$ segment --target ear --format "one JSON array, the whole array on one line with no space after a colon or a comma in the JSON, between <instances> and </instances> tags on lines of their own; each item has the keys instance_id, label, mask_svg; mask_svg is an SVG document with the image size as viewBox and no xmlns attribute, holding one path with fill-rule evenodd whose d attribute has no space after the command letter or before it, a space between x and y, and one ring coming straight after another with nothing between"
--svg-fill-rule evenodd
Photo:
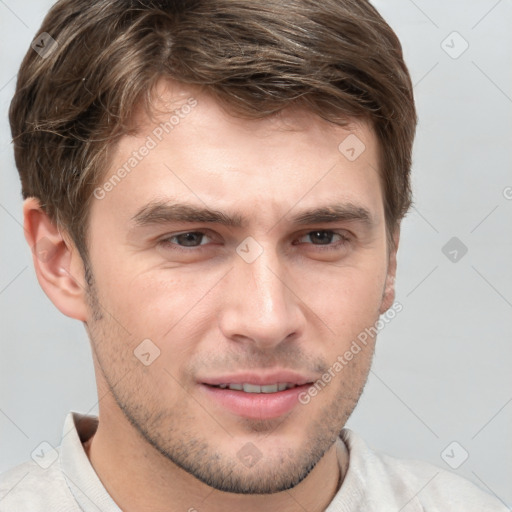
<instances>
[{"instance_id":1,"label":"ear","mask_svg":"<svg viewBox=\"0 0 512 512\"><path fill-rule=\"evenodd\" d=\"M400 225L398 225L393 233L392 237L394 242L394 247L388 247L389 254L388 259L388 266L386 280L381 305L379 310L379 314L385 313L392 305L395 299L395 281L397 265L397 252L399 243L400 231Z\"/></svg>"},{"instance_id":2,"label":"ear","mask_svg":"<svg viewBox=\"0 0 512 512\"><path fill-rule=\"evenodd\" d=\"M23 208L25 237L32 250L34 267L38 281L46 295L61 312L70 317L83 321L87 320L87 302L86 285L84 277L84 266L78 251L66 232L62 233L42 209L39 202L36 198L32 197L24 201Z\"/></svg>"}]
</instances>

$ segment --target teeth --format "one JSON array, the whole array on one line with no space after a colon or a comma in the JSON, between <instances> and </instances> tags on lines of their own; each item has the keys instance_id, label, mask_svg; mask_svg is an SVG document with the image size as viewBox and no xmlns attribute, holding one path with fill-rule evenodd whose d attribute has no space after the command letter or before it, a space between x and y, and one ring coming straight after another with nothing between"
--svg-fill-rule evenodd
<instances>
[{"instance_id":1,"label":"teeth","mask_svg":"<svg viewBox=\"0 0 512 512\"><path fill-rule=\"evenodd\" d=\"M291 383L277 383L263 386L247 383L241 384L221 384L217 386L223 389L228 388L232 390L243 391L247 393L273 393L296 387L296 385Z\"/></svg>"},{"instance_id":2,"label":"teeth","mask_svg":"<svg viewBox=\"0 0 512 512\"><path fill-rule=\"evenodd\" d=\"M261 393L261 386L257 385L250 384L244 383L243 386L243 391L247 393Z\"/></svg>"}]
</instances>

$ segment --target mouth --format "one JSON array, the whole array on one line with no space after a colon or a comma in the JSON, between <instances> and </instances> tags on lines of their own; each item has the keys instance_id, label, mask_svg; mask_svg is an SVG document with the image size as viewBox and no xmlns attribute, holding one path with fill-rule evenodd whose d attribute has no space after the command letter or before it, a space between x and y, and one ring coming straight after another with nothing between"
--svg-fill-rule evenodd
<instances>
[{"instance_id":1,"label":"mouth","mask_svg":"<svg viewBox=\"0 0 512 512\"><path fill-rule=\"evenodd\" d=\"M200 389L207 396L208 400L223 412L228 412L239 417L262 420L277 418L292 411L299 403L298 396L312 385L315 379L308 376L304 376L289 372L282 372L278 374L263 376L259 374L250 374L220 377L205 380L200 383Z\"/></svg>"},{"instance_id":2,"label":"mouth","mask_svg":"<svg viewBox=\"0 0 512 512\"><path fill-rule=\"evenodd\" d=\"M213 387L223 389L228 389L238 391L242 391L246 393L274 393L283 391L297 387L297 384L291 383L279 383L263 385L260 385L248 383L223 383L225 384L214 385L210 386Z\"/></svg>"}]
</instances>

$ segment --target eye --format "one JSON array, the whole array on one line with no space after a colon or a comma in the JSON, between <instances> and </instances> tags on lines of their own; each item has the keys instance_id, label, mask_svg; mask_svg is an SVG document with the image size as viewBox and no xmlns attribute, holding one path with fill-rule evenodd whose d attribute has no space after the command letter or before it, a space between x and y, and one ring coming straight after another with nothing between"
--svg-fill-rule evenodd
<instances>
[{"instance_id":1,"label":"eye","mask_svg":"<svg viewBox=\"0 0 512 512\"><path fill-rule=\"evenodd\" d=\"M181 250L181 247L190 247L192 248L201 246L207 244L202 243L207 236L205 232L199 231L192 231L173 235L166 238L160 241L159 244L166 247L170 247L174 249Z\"/></svg>"},{"instance_id":2,"label":"eye","mask_svg":"<svg viewBox=\"0 0 512 512\"><path fill-rule=\"evenodd\" d=\"M344 233L330 230L313 230L301 236L298 240L309 239L313 246L319 246L320 250L338 249L344 246L350 242L350 238ZM333 243L333 241L337 241L337 243Z\"/></svg>"},{"instance_id":3,"label":"eye","mask_svg":"<svg viewBox=\"0 0 512 512\"><path fill-rule=\"evenodd\" d=\"M350 243L351 239L345 232L341 232L320 229L318 230L312 230L300 236L293 244L296 245L305 244L316 247L314 248L319 251L334 250L338 250L343 248ZM212 241L212 237L206 232L202 231L189 231L168 236L157 243L166 249L191 253L197 251L207 248L208 244Z\"/></svg>"}]
</instances>

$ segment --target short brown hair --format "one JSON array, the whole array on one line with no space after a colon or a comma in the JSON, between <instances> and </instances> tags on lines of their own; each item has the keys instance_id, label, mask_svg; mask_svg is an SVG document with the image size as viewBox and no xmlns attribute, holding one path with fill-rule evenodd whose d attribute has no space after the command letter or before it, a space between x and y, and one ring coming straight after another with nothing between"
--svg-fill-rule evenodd
<instances>
[{"instance_id":1,"label":"short brown hair","mask_svg":"<svg viewBox=\"0 0 512 512\"><path fill-rule=\"evenodd\" d=\"M394 230L411 205L410 168L416 118L411 81L397 36L369 2L362 0L113 0L60 0L49 11L38 33L47 33L58 43L45 58L30 48L22 63L9 113L16 163L21 178L23 198L36 196L50 218L68 231L87 266L87 235L88 213L94 188L105 174L108 166L108 150L119 136L128 133L130 120L137 104L143 99L146 103L157 80L164 77L203 87L236 115L249 118L265 117L292 105L302 106L334 124L345 125L351 117L371 122L379 141L381 176L388 236Z\"/></svg>"}]
</instances>

